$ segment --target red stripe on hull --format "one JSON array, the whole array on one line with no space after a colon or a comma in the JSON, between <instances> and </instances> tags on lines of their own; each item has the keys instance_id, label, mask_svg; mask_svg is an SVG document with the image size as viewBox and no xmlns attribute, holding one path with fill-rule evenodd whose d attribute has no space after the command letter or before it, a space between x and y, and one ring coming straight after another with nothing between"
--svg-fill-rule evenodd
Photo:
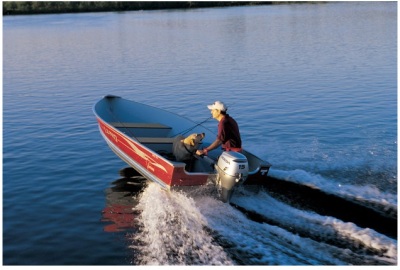
<instances>
[{"instance_id":1,"label":"red stripe on hull","mask_svg":"<svg viewBox=\"0 0 400 270\"><path fill-rule=\"evenodd\" d=\"M208 174L203 174L189 175L184 169L184 167L174 166L156 153L148 149L138 142L126 136L111 126L107 124L99 118L98 119L99 126L104 136L121 151L131 158L133 160L142 166L147 172L156 177L168 186L192 186L205 185L208 178Z\"/></svg>"}]
</instances>

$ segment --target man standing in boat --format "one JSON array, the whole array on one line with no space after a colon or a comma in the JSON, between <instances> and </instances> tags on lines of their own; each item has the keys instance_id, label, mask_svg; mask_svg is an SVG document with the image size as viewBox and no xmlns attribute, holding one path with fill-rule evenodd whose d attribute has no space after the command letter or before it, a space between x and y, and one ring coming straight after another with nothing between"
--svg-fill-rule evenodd
<instances>
[{"instance_id":1,"label":"man standing in boat","mask_svg":"<svg viewBox=\"0 0 400 270\"><path fill-rule=\"evenodd\" d=\"M202 150L197 150L196 153L198 155L207 155L209 151L213 150L217 148L222 144L222 150L229 151L242 152L242 146L240 134L238 125L236 121L226 113L227 109L226 105L222 101L217 101L212 104L207 106L210 110L213 118L218 121L218 132L216 140L210 145Z\"/></svg>"}]
</instances>

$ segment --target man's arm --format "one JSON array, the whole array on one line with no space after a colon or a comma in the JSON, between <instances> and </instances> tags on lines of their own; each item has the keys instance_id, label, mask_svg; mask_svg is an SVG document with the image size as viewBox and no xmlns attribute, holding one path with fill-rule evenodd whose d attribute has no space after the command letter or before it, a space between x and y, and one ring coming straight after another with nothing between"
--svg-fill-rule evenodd
<instances>
[{"instance_id":1,"label":"man's arm","mask_svg":"<svg viewBox=\"0 0 400 270\"><path fill-rule=\"evenodd\" d=\"M208 151L214 150L215 149L222 144L222 143L223 142L218 139L216 139L212 144L202 150L197 150L196 153L198 155L207 155Z\"/></svg>"}]
</instances>

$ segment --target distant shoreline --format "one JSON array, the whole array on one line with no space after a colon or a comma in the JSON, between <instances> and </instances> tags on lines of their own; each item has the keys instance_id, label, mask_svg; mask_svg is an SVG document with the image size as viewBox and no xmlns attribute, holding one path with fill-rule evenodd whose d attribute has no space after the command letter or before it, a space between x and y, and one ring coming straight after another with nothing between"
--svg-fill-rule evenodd
<instances>
[{"instance_id":1,"label":"distant shoreline","mask_svg":"<svg viewBox=\"0 0 400 270\"><path fill-rule=\"evenodd\" d=\"M3 16L8 15L26 15L45 14L68 13L101 12L115 12L141 10L181 9L203 8L218 7L246 6L255 5L291 4L312 3L323 3L311 1L306 2L290 1L247 1L249 2L235 1L212 2L206 1L199 2L181 1L150 2L132 1L121 1L99 2L73 1L46 2L38 1L5 1L3 4Z\"/></svg>"}]
</instances>

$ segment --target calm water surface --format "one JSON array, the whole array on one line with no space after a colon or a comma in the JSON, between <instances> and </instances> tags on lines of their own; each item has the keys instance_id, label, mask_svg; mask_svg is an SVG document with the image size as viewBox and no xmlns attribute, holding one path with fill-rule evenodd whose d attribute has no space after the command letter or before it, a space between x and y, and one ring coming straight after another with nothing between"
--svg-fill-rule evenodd
<instances>
[{"instance_id":1,"label":"calm water surface","mask_svg":"<svg viewBox=\"0 0 400 270\"><path fill-rule=\"evenodd\" d=\"M249 196L238 194L234 199L238 203L263 210L271 217L298 229L306 229L320 239L332 234L334 241L314 241L277 227L251 221L231 207L209 197L189 198L181 194L167 195L151 184L139 199L133 199L130 190L112 191L112 182L119 178L118 171L126 165L112 153L99 134L91 106L104 95L113 94L173 111L199 122L210 116L205 104L222 99L239 123L245 148L272 163L271 176L318 187L327 192L397 209L397 2L340 3L221 8L208 9L48 15L3 17L3 265L57 265L200 264L295 265L397 264L397 240L333 218L299 210L275 201L264 192ZM331 246L339 238L357 247L350 252L344 246ZM378 247L379 255L370 255L359 248L360 240L367 250ZM108 217L112 206L118 206L119 220ZM214 131L217 123L211 120L204 124ZM172 238L163 238L164 232L176 232ZM191 255L180 256L179 246ZM117 233L118 224L125 228Z\"/></svg>"}]
</instances>

